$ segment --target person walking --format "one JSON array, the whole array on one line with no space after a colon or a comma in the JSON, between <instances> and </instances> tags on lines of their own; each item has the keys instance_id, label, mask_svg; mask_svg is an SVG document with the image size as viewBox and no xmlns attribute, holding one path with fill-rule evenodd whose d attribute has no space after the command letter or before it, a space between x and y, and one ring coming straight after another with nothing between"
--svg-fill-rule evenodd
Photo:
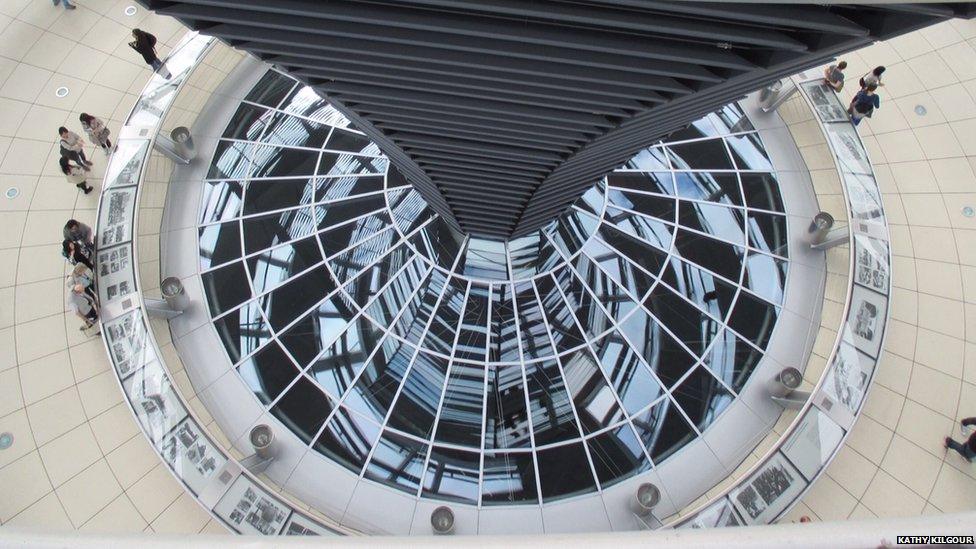
<instances>
[{"instance_id":1,"label":"person walking","mask_svg":"<svg viewBox=\"0 0 976 549\"><path fill-rule=\"evenodd\" d=\"M85 292L85 288L80 284L76 284L68 288L68 308L85 322L84 326L79 329L86 330L94 326L98 319L98 313L96 301L90 295Z\"/></svg>"},{"instance_id":2,"label":"person walking","mask_svg":"<svg viewBox=\"0 0 976 549\"><path fill-rule=\"evenodd\" d=\"M81 113L79 117L82 127L92 142L100 147L107 156L111 153L112 144L109 138L110 131L101 120L86 113Z\"/></svg>"},{"instance_id":3,"label":"person walking","mask_svg":"<svg viewBox=\"0 0 976 549\"><path fill-rule=\"evenodd\" d=\"M94 234L91 227L74 219L69 219L66 223L63 229L63 238L68 241L81 243L89 246L93 246L93 238Z\"/></svg>"},{"instance_id":4,"label":"person walking","mask_svg":"<svg viewBox=\"0 0 976 549\"><path fill-rule=\"evenodd\" d=\"M861 120L865 117L871 117L875 109L880 108L880 98L875 92L878 86L874 84L870 84L864 89L858 92L853 98L848 110L854 125L858 126Z\"/></svg>"},{"instance_id":5,"label":"person walking","mask_svg":"<svg viewBox=\"0 0 976 549\"><path fill-rule=\"evenodd\" d=\"M72 4L70 0L52 0L55 7L62 3L66 10L72 10L76 9L76 6Z\"/></svg>"},{"instance_id":6,"label":"person walking","mask_svg":"<svg viewBox=\"0 0 976 549\"><path fill-rule=\"evenodd\" d=\"M881 81L881 77L886 69L884 66L879 66L860 78L859 82L861 89L865 89L872 84L877 88L885 85Z\"/></svg>"},{"instance_id":7,"label":"person walking","mask_svg":"<svg viewBox=\"0 0 976 549\"><path fill-rule=\"evenodd\" d=\"M826 83L837 92L839 92L843 89L845 76L843 72L847 67L846 61L841 61L836 64L827 67L824 72L824 78Z\"/></svg>"},{"instance_id":8,"label":"person walking","mask_svg":"<svg viewBox=\"0 0 976 549\"><path fill-rule=\"evenodd\" d=\"M955 450L968 461L972 462L976 457L976 431L973 431L964 443L960 443L949 437L945 437L943 444L943 448ZM964 418L960 423L963 428L970 426L976 426L976 417Z\"/></svg>"},{"instance_id":9,"label":"person walking","mask_svg":"<svg viewBox=\"0 0 976 549\"><path fill-rule=\"evenodd\" d=\"M81 167L71 164L67 157L63 156L59 158L60 169L65 176L67 181L75 186L86 194L90 193L94 189L86 183L86 173Z\"/></svg>"},{"instance_id":10,"label":"person walking","mask_svg":"<svg viewBox=\"0 0 976 549\"><path fill-rule=\"evenodd\" d=\"M155 49L157 41L155 36L140 29L136 28L132 30L132 36L136 39L128 45L142 55L145 62L151 66L154 71L159 71L163 67L163 62L159 59Z\"/></svg>"},{"instance_id":11,"label":"person walking","mask_svg":"<svg viewBox=\"0 0 976 549\"><path fill-rule=\"evenodd\" d=\"M61 155L75 161L80 166L86 171L90 171L91 162L87 160L84 151L85 142L80 136L64 127L59 127L58 131L60 138Z\"/></svg>"}]
</instances>

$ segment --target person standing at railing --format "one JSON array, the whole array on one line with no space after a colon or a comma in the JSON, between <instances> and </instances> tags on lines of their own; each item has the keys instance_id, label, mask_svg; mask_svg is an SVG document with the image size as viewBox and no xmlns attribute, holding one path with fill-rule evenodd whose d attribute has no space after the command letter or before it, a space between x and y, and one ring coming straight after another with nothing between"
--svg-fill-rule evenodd
<instances>
[{"instance_id":1,"label":"person standing at railing","mask_svg":"<svg viewBox=\"0 0 976 549\"><path fill-rule=\"evenodd\" d=\"M839 92L843 89L845 76L844 75L843 70L847 68L847 64L846 61L841 61L836 64L827 67L824 72L824 78L826 83L837 92Z\"/></svg>"},{"instance_id":2,"label":"person standing at railing","mask_svg":"<svg viewBox=\"0 0 976 549\"><path fill-rule=\"evenodd\" d=\"M976 431L973 431L964 443L960 443L949 437L945 437L943 444L944 448L954 450L971 462L976 458ZM963 428L976 426L976 417L970 417L964 419L960 422Z\"/></svg>"},{"instance_id":3,"label":"person standing at railing","mask_svg":"<svg viewBox=\"0 0 976 549\"><path fill-rule=\"evenodd\" d=\"M92 327L98 321L98 314L96 302L90 295L85 292L85 288L80 284L76 284L68 288L68 308L86 323L80 330L85 330Z\"/></svg>"},{"instance_id":4,"label":"person standing at railing","mask_svg":"<svg viewBox=\"0 0 976 549\"><path fill-rule=\"evenodd\" d=\"M84 245L93 246L94 233L91 227L74 219L69 219L63 227L63 238L72 242L78 242Z\"/></svg>"}]
</instances>

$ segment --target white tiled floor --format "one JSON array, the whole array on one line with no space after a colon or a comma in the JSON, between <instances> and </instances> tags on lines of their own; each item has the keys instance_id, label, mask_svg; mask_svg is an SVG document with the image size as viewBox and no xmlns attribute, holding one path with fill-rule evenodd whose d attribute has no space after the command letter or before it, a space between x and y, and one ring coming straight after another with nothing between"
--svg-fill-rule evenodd
<instances>
[{"instance_id":1,"label":"white tiled floor","mask_svg":"<svg viewBox=\"0 0 976 549\"><path fill-rule=\"evenodd\" d=\"M849 509L851 497L859 502L847 517L902 516L976 509L976 464L967 463L954 452L947 453L940 444L946 434L962 440L958 420L976 414L976 234L976 220L962 216L962 207L976 204L976 21L953 21L847 55L851 85L843 91L846 100L856 92L856 78L878 65L886 66L880 109L860 126L882 186L885 207L893 223L891 233L894 258L892 320L883 358L863 414L844 448L826 472L841 490L816 485L786 520L805 515L824 520L837 518L839 509ZM915 113L916 104L928 110L923 117Z\"/></svg>"},{"instance_id":2,"label":"white tiled floor","mask_svg":"<svg viewBox=\"0 0 976 549\"><path fill-rule=\"evenodd\" d=\"M63 179L57 168L56 128L62 124L81 134L77 116L82 109L102 118L115 133L150 72L125 44L134 25L156 34L161 44L171 44L186 31L173 21L139 12L134 18L122 15L127 2L114 0L78 0L79 9L67 13L47 0L0 0L0 192L15 186L21 191L17 199L0 198L0 313L0 431L14 434L14 446L0 453L0 483L6 494L0 501L0 524L104 532L224 532L183 490L162 465L137 428L113 378L100 339L85 339L78 330L79 320L65 312L63 279L66 265L59 251L60 228L69 217L92 221L97 196L83 196ZM87 152L96 165L88 182L98 187L106 158L99 152ZM54 89L66 85L70 91L66 98L56 98Z\"/></svg>"},{"instance_id":3,"label":"white tiled floor","mask_svg":"<svg viewBox=\"0 0 976 549\"><path fill-rule=\"evenodd\" d=\"M62 123L75 129L80 108L103 117L115 131L149 73L125 44L134 25L155 33L165 45L183 33L174 22L139 11L133 18L122 15L126 0L77 0L80 9L67 13L47 0L0 0L0 191L15 185L22 193L15 199L0 198L0 345L0 431L14 433L14 446L0 453L0 524L107 532L225 532L186 495L144 441L122 400L98 340L84 340L61 302L64 265L58 250L59 228L69 216L89 221L94 217L95 196L82 197L59 176L54 131ZM961 206L976 204L976 21L949 23L850 54L848 76L854 79L879 63L888 66L880 111L860 127L878 172L892 226L895 298L885 355L861 420L825 476L792 514L824 519L906 515L976 509L976 467L941 449L940 438L952 432L958 439L958 415L976 415L976 223L961 217ZM808 151L812 168L832 168L822 151ZM96 165L91 182L97 185L105 157L92 152ZM53 90L65 84L71 91L59 100ZM914 113L918 103L928 108L924 118ZM837 185L827 178L817 185Z\"/></svg>"}]
</instances>

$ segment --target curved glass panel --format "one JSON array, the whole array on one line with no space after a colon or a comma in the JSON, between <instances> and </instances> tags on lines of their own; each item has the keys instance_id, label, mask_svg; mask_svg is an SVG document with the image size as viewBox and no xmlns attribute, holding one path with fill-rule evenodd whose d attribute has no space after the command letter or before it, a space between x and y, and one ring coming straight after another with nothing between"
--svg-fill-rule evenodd
<instances>
[{"instance_id":1,"label":"curved glass panel","mask_svg":"<svg viewBox=\"0 0 976 549\"><path fill-rule=\"evenodd\" d=\"M237 371L261 405L320 455L368 479L420 497L480 505L539 504L596 491L656 466L702 434L737 397L762 357L782 303L788 271L786 221L776 179L758 134L735 105L706 117L664 142L646 148L586 192L567 212L535 232L504 243L459 233L438 216L369 140L311 90L271 71L234 115L215 152L199 217L200 260L209 307L217 330Z\"/></svg>"}]
</instances>

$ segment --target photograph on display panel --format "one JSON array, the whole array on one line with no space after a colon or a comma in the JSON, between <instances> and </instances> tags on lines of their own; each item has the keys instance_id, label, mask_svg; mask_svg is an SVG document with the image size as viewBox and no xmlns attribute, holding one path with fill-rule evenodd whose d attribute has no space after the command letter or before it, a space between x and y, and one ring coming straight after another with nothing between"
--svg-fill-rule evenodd
<instances>
[{"instance_id":1,"label":"photograph on display panel","mask_svg":"<svg viewBox=\"0 0 976 549\"><path fill-rule=\"evenodd\" d=\"M296 512L294 512L285 527L283 534L287 536L334 536L338 534L315 522L311 519Z\"/></svg>"},{"instance_id":2,"label":"photograph on display panel","mask_svg":"<svg viewBox=\"0 0 976 549\"><path fill-rule=\"evenodd\" d=\"M151 345L147 345L147 330L144 324L141 311L137 309L103 324L103 329L106 335L111 358L120 379L126 379L138 368L156 358L155 352Z\"/></svg>"},{"instance_id":3,"label":"photograph on display panel","mask_svg":"<svg viewBox=\"0 0 976 549\"><path fill-rule=\"evenodd\" d=\"M149 139L119 139L115 150L109 163L103 180L106 188L133 186L138 183L144 158L148 151Z\"/></svg>"},{"instance_id":4,"label":"photograph on display panel","mask_svg":"<svg viewBox=\"0 0 976 549\"><path fill-rule=\"evenodd\" d=\"M235 481L213 509L215 513L225 519L234 529L243 534L270 535L276 535L281 532L290 512L288 507L268 494L242 474Z\"/></svg>"},{"instance_id":5,"label":"photograph on display panel","mask_svg":"<svg viewBox=\"0 0 976 549\"><path fill-rule=\"evenodd\" d=\"M845 122L850 118L843 105L839 102L833 89L824 84L822 80L815 80L800 84L813 104L819 118L825 122Z\"/></svg>"},{"instance_id":6,"label":"photograph on display panel","mask_svg":"<svg viewBox=\"0 0 976 549\"><path fill-rule=\"evenodd\" d=\"M204 436L199 427L191 418L187 418L175 430L164 437L161 447L161 454L170 466L195 494L199 494L204 487L210 482L214 474L218 470L227 462L227 458Z\"/></svg>"},{"instance_id":7,"label":"photograph on display panel","mask_svg":"<svg viewBox=\"0 0 976 549\"><path fill-rule=\"evenodd\" d=\"M855 282L886 295L888 294L890 281L889 264L889 254L888 245L885 241L859 234L855 234Z\"/></svg>"},{"instance_id":8,"label":"photograph on display panel","mask_svg":"<svg viewBox=\"0 0 976 549\"><path fill-rule=\"evenodd\" d=\"M781 453L777 453L744 483L730 492L730 497L748 524L767 524L777 517L803 490L807 483L793 465Z\"/></svg>"},{"instance_id":9,"label":"photograph on display panel","mask_svg":"<svg viewBox=\"0 0 976 549\"><path fill-rule=\"evenodd\" d=\"M828 137L834 149L837 161L842 173L848 173L869 175L873 173L873 169L858 135L856 128L846 120L844 122L824 125Z\"/></svg>"},{"instance_id":10,"label":"photograph on display panel","mask_svg":"<svg viewBox=\"0 0 976 549\"><path fill-rule=\"evenodd\" d=\"M793 432L782 445L781 450L797 468L807 481L812 481L834 454L843 439L845 431L827 416L815 407L811 407Z\"/></svg>"},{"instance_id":11,"label":"photograph on display panel","mask_svg":"<svg viewBox=\"0 0 976 549\"><path fill-rule=\"evenodd\" d=\"M821 390L832 399L834 403L840 403L849 411L853 418L862 403L876 360L859 351L846 338L839 347L832 366L826 374Z\"/></svg>"},{"instance_id":12,"label":"photograph on display panel","mask_svg":"<svg viewBox=\"0 0 976 549\"><path fill-rule=\"evenodd\" d=\"M104 248L131 240L131 233L134 220L134 213L136 193L136 187L128 187L117 189L110 189L103 194L99 212L98 235L97 248Z\"/></svg>"},{"instance_id":13,"label":"photograph on display panel","mask_svg":"<svg viewBox=\"0 0 976 549\"><path fill-rule=\"evenodd\" d=\"M163 367L157 360L137 370L135 374L123 382L123 386L133 408L147 435L156 447L160 447L163 437L168 433L188 415L179 397L175 392Z\"/></svg>"},{"instance_id":14,"label":"photograph on display panel","mask_svg":"<svg viewBox=\"0 0 976 549\"><path fill-rule=\"evenodd\" d=\"M102 250L97 253L98 286L100 300L104 303L116 300L135 291L134 272L132 261L132 247L130 242L122 245Z\"/></svg>"},{"instance_id":15,"label":"photograph on display panel","mask_svg":"<svg viewBox=\"0 0 976 549\"><path fill-rule=\"evenodd\" d=\"M855 346L873 358L878 358L887 314L887 297L876 292L855 284L853 288L850 308L845 329L850 331Z\"/></svg>"},{"instance_id":16,"label":"photograph on display panel","mask_svg":"<svg viewBox=\"0 0 976 549\"><path fill-rule=\"evenodd\" d=\"M742 526L744 523L739 516L737 512L733 507L729 499L723 498L695 515L692 519L687 521L676 527L678 529L697 529L732 526Z\"/></svg>"},{"instance_id":17,"label":"photograph on display panel","mask_svg":"<svg viewBox=\"0 0 976 549\"><path fill-rule=\"evenodd\" d=\"M873 175L847 173L843 174L851 210L856 218L860 220L877 220L884 217L881 198L877 183Z\"/></svg>"}]
</instances>

